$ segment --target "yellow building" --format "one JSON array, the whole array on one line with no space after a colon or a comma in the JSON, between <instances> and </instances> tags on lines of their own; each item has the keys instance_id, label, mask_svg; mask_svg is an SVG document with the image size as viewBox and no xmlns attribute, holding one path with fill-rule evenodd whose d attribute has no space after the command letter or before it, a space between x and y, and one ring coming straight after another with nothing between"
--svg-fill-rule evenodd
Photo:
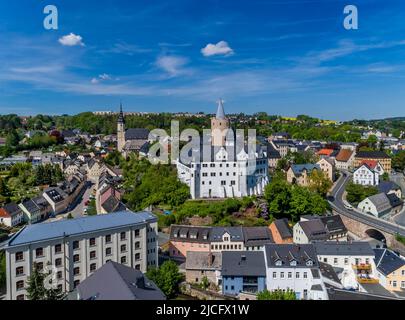
<instances>
[{"instance_id":1,"label":"yellow building","mask_svg":"<svg viewBox=\"0 0 405 320\"><path fill-rule=\"evenodd\" d=\"M375 263L380 284L390 291L394 292L400 292L405 293L405 260L400 257L393 252L387 249L375 249Z\"/></svg>"},{"instance_id":2,"label":"yellow building","mask_svg":"<svg viewBox=\"0 0 405 320\"><path fill-rule=\"evenodd\" d=\"M378 161L382 166L384 170L384 172L390 173L391 172L392 164L392 160L385 152L381 151L360 151L355 155L354 167L357 168L360 166L363 161L367 160Z\"/></svg>"}]
</instances>

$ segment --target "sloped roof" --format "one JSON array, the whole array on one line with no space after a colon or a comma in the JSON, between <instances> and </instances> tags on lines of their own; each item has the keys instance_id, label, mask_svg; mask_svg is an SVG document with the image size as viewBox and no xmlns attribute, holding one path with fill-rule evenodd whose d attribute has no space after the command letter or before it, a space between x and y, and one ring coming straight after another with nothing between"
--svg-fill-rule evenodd
<instances>
[{"instance_id":1,"label":"sloped roof","mask_svg":"<svg viewBox=\"0 0 405 320\"><path fill-rule=\"evenodd\" d=\"M391 191L401 190L400 189L400 188L395 182L389 181L381 181L377 187L379 191L379 192L383 193L387 193Z\"/></svg>"},{"instance_id":2,"label":"sloped roof","mask_svg":"<svg viewBox=\"0 0 405 320\"><path fill-rule=\"evenodd\" d=\"M318 255L341 255L346 256L350 255L361 256L374 256L374 252L369 243L364 241L348 242L342 242L322 241L318 241L313 244Z\"/></svg>"},{"instance_id":3,"label":"sloped roof","mask_svg":"<svg viewBox=\"0 0 405 320\"><path fill-rule=\"evenodd\" d=\"M397 270L405 265L405 260L401 258L393 252L387 249L374 249L375 255L375 260L374 258L375 264L376 266L379 271L386 276Z\"/></svg>"},{"instance_id":4,"label":"sloped roof","mask_svg":"<svg viewBox=\"0 0 405 320\"><path fill-rule=\"evenodd\" d=\"M354 151L353 151L349 149L341 149L337 156L336 157L336 161L345 162L349 161L352 156Z\"/></svg>"},{"instance_id":5,"label":"sloped roof","mask_svg":"<svg viewBox=\"0 0 405 320\"><path fill-rule=\"evenodd\" d=\"M188 251L186 261L186 269L191 270L217 270L221 269L222 265L222 252L204 252L192 251Z\"/></svg>"},{"instance_id":6,"label":"sloped roof","mask_svg":"<svg viewBox=\"0 0 405 320\"><path fill-rule=\"evenodd\" d=\"M296 260L296 266L293 268L307 267L307 261L311 260L314 264L310 267L318 267L318 262L314 246L311 244L270 244L265 246L265 252L267 259L267 267L277 267L284 268L290 265L291 261ZM277 260L282 262L281 266L276 266Z\"/></svg>"},{"instance_id":7,"label":"sloped roof","mask_svg":"<svg viewBox=\"0 0 405 320\"><path fill-rule=\"evenodd\" d=\"M329 156L335 151L332 149L321 149L318 153L318 155L322 155Z\"/></svg>"},{"instance_id":8,"label":"sloped roof","mask_svg":"<svg viewBox=\"0 0 405 320\"><path fill-rule=\"evenodd\" d=\"M361 158L378 159L389 159L390 157L383 151L360 151L356 154L356 158Z\"/></svg>"},{"instance_id":9,"label":"sloped roof","mask_svg":"<svg viewBox=\"0 0 405 320\"><path fill-rule=\"evenodd\" d=\"M311 172L314 170L320 170L320 166L317 164L303 164L295 165L295 164L291 166L291 168L296 176L298 176L302 174L305 169L307 172Z\"/></svg>"},{"instance_id":10,"label":"sloped roof","mask_svg":"<svg viewBox=\"0 0 405 320\"><path fill-rule=\"evenodd\" d=\"M150 131L148 129L140 128L129 128L131 129L127 129L125 133L125 140L148 140Z\"/></svg>"},{"instance_id":11,"label":"sloped roof","mask_svg":"<svg viewBox=\"0 0 405 320\"><path fill-rule=\"evenodd\" d=\"M293 236L293 232L291 227L289 226L287 217L282 219L278 219L274 221L274 223L282 239L292 238Z\"/></svg>"},{"instance_id":12,"label":"sloped roof","mask_svg":"<svg viewBox=\"0 0 405 320\"><path fill-rule=\"evenodd\" d=\"M362 162L361 160L360 166L365 165L372 170L374 170L377 166L379 162L375 160L363 160Z\"/></svg>"},{"instance_id":13,"label":"sloped roof","mask_svg":"<svg viewBox=\"0 0 405 320\"><path fill-rule=\"evenodd\" d=\"M165 296L157 286L145 276L142 272L118 263L109 261L93 274L79 284L77 289L81 299L84 300L166 300Z\"/></svg>"},{"instance_id":14,"label":"sloped roof","mask_svg":"<svg viewBox=\"0 0 405 320\"><path fill-rule=\"evenodd\" d=\"M266 271L265 260L263 251L223 251L222 254L222 276L259 276L266 277Z\"/></svg>"},{"instance_id":15,"label":"sloped roof","mask_svg":"<svg viewBox=\"0 0 405 320\"><path fill-rule=\"evenodd\" d=\"M381 193L368 197L368 200L372 203L373 203L376 208L377 211L379 212L383 212L390 209L391 207L390 201L385 193Z\"/></svg>"},{"instance_id":16,"label":"sloped roof","mask_svg":"<svg viewBox=\"0 0 405 320\"><path fill-rule=\"evenodd\" d=\"M391 207L395 208L396 207L401 206L403 203L402 199L398 198L395 194L386 194L387 197L390 203Z\"/></svg>"}]
</instances>

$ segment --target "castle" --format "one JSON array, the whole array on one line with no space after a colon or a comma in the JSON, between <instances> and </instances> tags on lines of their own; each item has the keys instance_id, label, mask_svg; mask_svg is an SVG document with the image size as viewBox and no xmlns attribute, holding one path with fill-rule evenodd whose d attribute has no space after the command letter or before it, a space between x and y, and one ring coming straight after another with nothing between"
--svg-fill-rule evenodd
<instances>
[{"instance_id":1,"label":"castle","mask_svg":"<svg viewBox=\"0 0 405 320\"><path fill-rule=\"evenodd\" d=\"M230 127L230 120L225 116L223 101L219 100L216 116L211 119L211 138L208 145L201 145L203 151L209 149L211 151L209 159L202 155L197 159L194 158L190 163L186 163L179 159L176 162L178 173L178 178L189 186L191 195L193 199L206 198L226 198L250 196L263 194L265 186L269 183L268 174L268 163L266 151L262 148L255 145L254 150L250 150L244 141L241 147L235 143L235 134L232 139L227 139L234 134Z\"/></svg>"}]
</instances>

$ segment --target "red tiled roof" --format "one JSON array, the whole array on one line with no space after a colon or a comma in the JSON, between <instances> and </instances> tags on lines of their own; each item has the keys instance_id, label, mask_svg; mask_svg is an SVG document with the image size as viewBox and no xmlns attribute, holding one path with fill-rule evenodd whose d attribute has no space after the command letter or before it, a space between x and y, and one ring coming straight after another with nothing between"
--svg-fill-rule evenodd
<instances>
[{"instance_id":1,"label":"red tiled roof","mask_svg":"<svg viewBox=\"0 0 405 320\"><path fill-rule=\"evenodd\" d=\"M338 161L347 162L349 160L353 153L353 151L349 149L342 149L338 154L336 157L337 162Z\"/></svg>"},{"instance_id":2,"label":"red tiled roof","mask_svg":"<svg viewBox=\"0 0 405 320\"><path fill-rule=\"evenodd\" d=\"M361 165L359 166L366 165L371 169L376 169L374 168L378 165L378 161L372 160L364 160L359 164Z\"/></svg>"},{"instance_id":3,"label":"red tiled roof","mask_svg":"<svg viewBox=\"0 0 405 320\"><path fill-rule=\"evenodd\" d=\"M335 151L332 149L321 149L318 153L318 155L322 155L329 156Z\"/></svg>"},{"instance_id":4,"label":"red tiled roof","mask_svg":"<svg viewBox=\"0 0 405 320\"><path fill-rule=\"evenodd\" d=\"M2 208L0 208L0 217L5 218L10 218L11 216Z\"/></svg>"}]
</instances>

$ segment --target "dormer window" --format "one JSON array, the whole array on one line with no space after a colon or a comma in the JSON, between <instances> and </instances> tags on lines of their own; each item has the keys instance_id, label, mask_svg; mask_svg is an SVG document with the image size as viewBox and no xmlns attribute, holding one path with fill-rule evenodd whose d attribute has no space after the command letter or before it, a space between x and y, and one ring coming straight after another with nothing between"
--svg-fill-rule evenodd
<instances>
[{"instance_id":1,"label":"dormer window","mask_svg":"<svg viewBox=\"0 0 405 320\"><path fill-rule=\"evenodd\" d=\"M276 266L282 266L282 261L281 260L277 260L275 263Z\"/></svg>"},{"instance_id":2,"label":"dormer window","mask_svg":"<svg viewBox=\"0 0 405 320\"><path fill-rule=\"evenodd\" d=\"M307 266L313 266L313 261L312 260L308 260L306 263Z\"/></svg>"},{"instance_id":3,"label":"dormer window","mask_svg":"<svg viewBox=\"0 0 405 320\"><path fill-rule=\"evenodd\" d=\"M297 262L294 260L290 262L290 266L297 266Z\"/></svg>"}]
</instances>

